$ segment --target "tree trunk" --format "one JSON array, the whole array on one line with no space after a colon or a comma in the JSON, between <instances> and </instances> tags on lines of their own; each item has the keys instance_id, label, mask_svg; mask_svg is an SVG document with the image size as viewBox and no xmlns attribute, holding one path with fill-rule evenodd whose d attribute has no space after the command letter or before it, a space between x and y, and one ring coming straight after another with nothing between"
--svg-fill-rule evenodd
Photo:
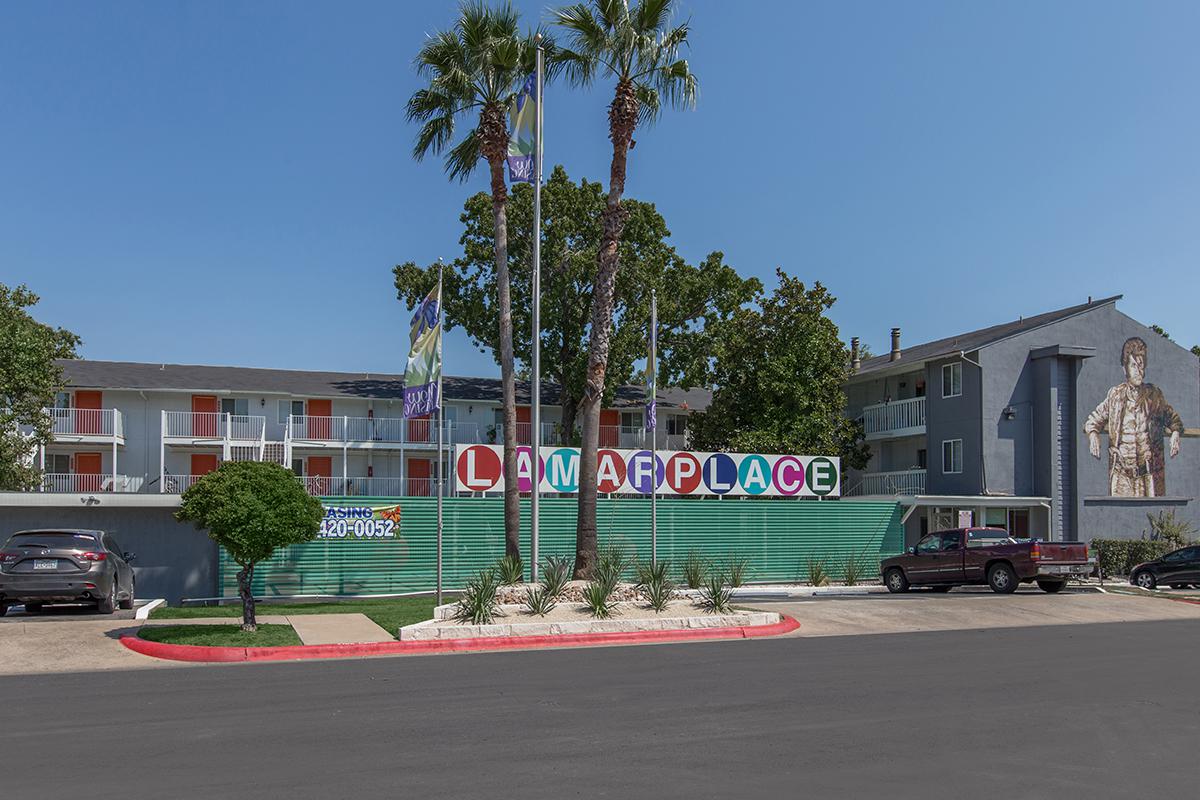
<instances>
[{"instance_id":1,"label":"tree trunk","mask_svg":"<svg viewBox=\"0 0 1200 800\"><path fill-rule=\"evenodd\" d=\"M625 183L627 154L637 120L638 106L633 83L623 80L618 83L609 112L610 132L613 148L610 170L610 186L605 209L602 215L602 239L598 254L598 268L594 284L591 310L588 360L584 391L580 404L582 428L574 579L590 579L597 557L597 485L596 481L601 407L611 338L615 282L619 267L619 245L629 213L620 205Z\"/></svg>"},{"instance_id":2,"label":"tree trunk","mask_svg":"<svg viewBox=\"0 0 1200 800\"><path fill-rule=\"evenodd\" d=\"M241 630L249 632L256 632L257 628L255 609L255 599L252 593L253 564L244 566L237 574L238 587L243 609Z\"/></svg>"},{"instance_id":3,"label":"tree trunk","mask_svg":"<svg viewBox=\"0 0 1200 800\"><path fill-rule=\"evenodd\" d=\"M577 400L567 388L564 381L560 394L560 403L562 418L560 425L562 432L563 444L570 445L573 440L573 436L576 420Z\"/></svg>"}]
</instances>

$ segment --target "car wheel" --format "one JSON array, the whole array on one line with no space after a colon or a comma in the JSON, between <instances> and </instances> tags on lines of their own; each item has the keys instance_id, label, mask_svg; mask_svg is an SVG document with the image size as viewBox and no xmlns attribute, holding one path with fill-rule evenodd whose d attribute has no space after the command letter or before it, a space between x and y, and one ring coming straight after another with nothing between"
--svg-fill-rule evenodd
<instances>
[{"instance_id":1,"label":"car wheel","mask_svg":"<svg viewBox=\"0 0 1200 800\"><path fill-rule=\"evenodd\" d=\"M931 587L934 592L941 593L946 593L952 590L955 587L952 585L936 585Z\"/></svg>"},{"instance_id":2,"label":"car wheel","mask_svg":"<svg viewBox=\"0 0 1200 800\"><path fill-rule=\"evenodd\" d=\"M128 597L125 599L120 601L120 609L127 610L134 608L135 594L135 582L131 580L129 588Z\"/></svg>"},{"instance_id":3,"label":"car wheel","mask_svg":"<svg viewBox=\"0 0 1200 800\"><path fill-rule=\"evenodd\" d=\"M887 571L885 578L885 583L890 593L900 593L907 592L909 588L909 583L901 569L897 568L893 568Z\"/></svg>"},{"instance_id":4,"label":"car wheel","mask_svg":"<svg viewBox=\"0 0 1200 800\"><path fill-rule=\"evenodd\" d=\"M1156 588L1156 579L1152 572L1148 570L1142 570L1134 575L1131 582L1140 588L1147 590L1152 590Z\"/></svg>"},{"instance_id":5,"label":"car wheel","mask_svg":"<svg viewBox=\"0 0 1200 800\"><path fill-rule=\"evenodd\" d=\"M1038 587L1045 592L1050 593L1057 593L1063 590L1067 585L1067 580L1038 580L1037 583Z\"/></svg>"},{"instance_id":6,"label":"car wheel","mask_svg":"<svg viewBox=\"0 0 1200 800\"><path fill-rule=\"evenodd\" d=\"M988 572L988 584L995 593L1014 593L1018 586L1017 576L1011 566L1005 562L992 565Z\"/></svg>"},{"instance_id":7,"label":"car wheel","mask_svg":"<svg viewBox=\"0 0 1200 800\"><path fill-rule=\"evenodd\" d=\"M107 596L99 600L97 604L97 609L100 614L113 614L116 609L117 579L114 577Z\"/></svg>"}]
</instances>

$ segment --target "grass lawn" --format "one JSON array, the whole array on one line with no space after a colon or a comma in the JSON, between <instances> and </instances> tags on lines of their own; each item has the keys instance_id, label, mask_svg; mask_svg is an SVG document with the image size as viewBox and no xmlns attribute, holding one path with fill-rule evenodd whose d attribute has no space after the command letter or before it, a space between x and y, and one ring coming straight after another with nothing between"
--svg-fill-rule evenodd
<instances>
[{"instance_id":1,"label":"grass lawn","mask_svg":"<svg viewBox=\"0 0 1200 800\"><path fill-rule=\"evenodd\" d=\"M434 596L367 599L305 603L258 603L255 610L258 615L289 615L343 613L362 613L386 630L393 636L397 635L399 627L433 618ZM151 620L214 617L241 618L242 611L240 603L218 606L160 607L151 612Z\"/></svg>"},{"instance_id":2,"label":"grass lawn","mask_svg":"<svg viewBox=\"0 0 1200 800\"><path fill-rule=\"evenodd\" d=\"M258 626L257 632L253 633L242 631L239 624L226 625L209 625L203 624L189 625L143 626L138 635L147 640L164 643L186 645L244 647L265 647L299 645L303 643L290 625L270 624Z\"/></svg>"}]
</instances>

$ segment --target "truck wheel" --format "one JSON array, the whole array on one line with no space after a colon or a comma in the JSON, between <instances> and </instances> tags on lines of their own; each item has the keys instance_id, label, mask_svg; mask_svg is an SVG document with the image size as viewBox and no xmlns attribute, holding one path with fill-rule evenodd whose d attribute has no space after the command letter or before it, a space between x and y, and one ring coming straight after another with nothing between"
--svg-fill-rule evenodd
<instances>
[{"instance_id":1,"label":"truck wheel","mask_svg":"<svg viewBox=\"0 0 1200 800\"><path fill-rule=\"evenodd\" d=\"M1148 570L1143 570L1134 575L1131 582L1140 588L1147 590L1152 590L1156 588L1156 577Z\"/></svg>"},{"instance_id":2,"label":"truck wheel","mask_svg":"<svg viewBox=\"0 0 1200 800\"><path fill-rule=\"evenodd\" d=\"M909 588L909 583L901 569L897 568L891 568L885 576L885 583L890 593L900 593L907 592Z\"/></svg>"},{"instance_id":3,"label":"truck wheel","mask_svg":"<svg viewBox=\"0 0 1200 800\"><path fill-rule=\"evenodd\" d=\"M1057 593L1063 590L1067 585L1067 580L1038 580L1037 584L1042 591L1049 593Z\"/></svg>"},{"instance_id":4,"label":"truck wheel","mask_svg":"<svg viewBox=\"0 0 1200 800\"><path fill-rule=\"evenodd\" d=\"M1008 563L997 563L990 568L987 575L989 587L995 592L1007 594L1015 592L1018 586L1018 581L1015 572Z\"/></svg>"}]
</instances>

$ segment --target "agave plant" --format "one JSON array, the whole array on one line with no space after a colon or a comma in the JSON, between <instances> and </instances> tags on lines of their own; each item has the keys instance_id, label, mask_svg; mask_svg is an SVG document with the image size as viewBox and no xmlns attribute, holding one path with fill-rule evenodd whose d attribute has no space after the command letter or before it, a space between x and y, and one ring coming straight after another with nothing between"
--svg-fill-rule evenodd
<instances>
[{"instance_id":1,"label":"agave plant","mask_svg":"<svg viewBox=\"0 0 1200 800\"><path fill-rule=\"evenodd\" d=\"M522 559L518 556L506 555L497 563L496 570L501 582L505 585L511 585L521 583L524 579L524 567Z\"/></svg>"},{"instance_id":2,"label":"agave plant","mask_svg":"<svg viewBox=\"0 0 1200 800\"><path fill-rule=\"evenodd\" d=\"M655 576L644 584L643 590L649 605L656 613L660 613L667 608L674 594L675 584L667 579L664 573Z\"/></svg>"},{"instance_id":3,"label":"agave plant","mask_svg":"<svg viewBox=\"0 0 1200 800\"><path fill-rule=\"evenodd\" d=\"M496 592L500 585L499 579L493 569L484 569L469 580L459 597L452 617L461 624L483 625L492 623L496 614L498 603Z\"/></svg>"},{"instance_id":4,"label":"agave plant","mask_svg":"<svg viewBox=\"0 0 1200 800\"><path fill-rule=\"evenodd\" d=\"M556 607L557 603L555 596L551 595L544 587L531 587L526 590L526 596L524 602L525 607L533 614L543 617Z\"/></svg>"},{"instance_id":5,"label":"agave plant","mask_svg":"<svg viewBox=\"0 0 1200 800\"><path fill-rule=\"evenodd\" d=\"M688 552L681 568L684 580L690 589L698 589L703 586L711 568L710 562L697 550L693 549Z\"/></svg>"},{"instance_id":6,"label":"agave plant","mask_svg":"<svg viewBox=\"0 0 1200 800\"><path fill-rule=\"evenodd\" d=\"M743 585L749 572L749 558L742 556L735 556L730 559L728 566L728 572L729 584L733 587L739 587Z\"/></svg>"},{"instance_id":7,"label":"agave plant","mask_svg":"<svg viewBox=\"0 0 1200 800\"><path fill-rule=\"evenodd\" d=\"M727 586L724 576L715 573L709 575L705 583L700 589L698 603L707 613L726 613L730 612L733 595L731 587Z\"/></svg>"},{"instance_id":8,"label":"agave plant","mask_svg":"<svg viewBox=\"0 0 1200 800\"><path fill-rule=\"evenodd\" d=\"M593 580L588 583L584 590L583 595L584 604L594 617L601 619L610 617L612 613L614 604L610 601L611 587L599 580Z\"/></svg>"},{"instance_id":9,"label":"agave plant","mask_svg":"<svg viewBox=\"0 0 1200 800\"><path fill-rule=\"evenodd\" d=\"M550 556L545 558L541 579L542 588L548 596L556 599L560 597L569 579L572 561L568 558L560 556Z\"/></svg>"}]
</instances>

